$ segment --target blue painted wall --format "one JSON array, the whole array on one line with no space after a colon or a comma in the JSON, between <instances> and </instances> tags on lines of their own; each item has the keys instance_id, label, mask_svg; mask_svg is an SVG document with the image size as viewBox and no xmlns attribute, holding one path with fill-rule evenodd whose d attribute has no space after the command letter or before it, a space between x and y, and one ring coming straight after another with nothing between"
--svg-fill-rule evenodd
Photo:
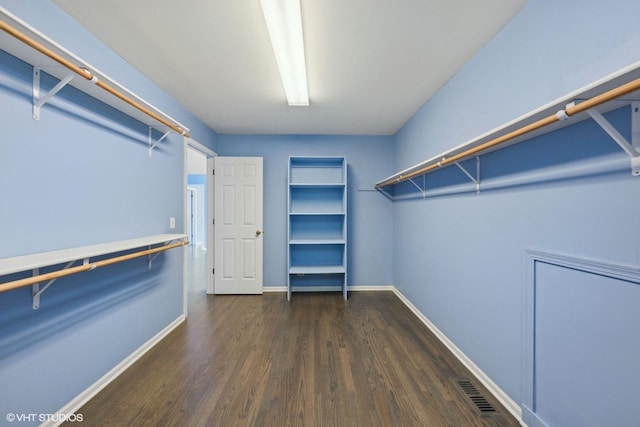
<instances>
[{"instance_id":1,"label":"blue painted wall","mask_svg":"<svg viewBox=\"0 0 640 427\"><path fill-rule=\"evenodd\" d=\"M286 164L289 155L346 155L349 165L349 274L353 285L395 285L517 403L522 397L524 250L529 248L634 266L640 263L640 192L638 179L631 177L625 156L599 128L588 122L485 156L482 161L483 190L393 203L368 188L386 176L467 140L640 59L640 27L636 23L640 10L638 1L531 0L519 14L393 137L217 135L80 27L49 1L0 0L0 4L187 126L196 140L225 156L264 156L265 286L286 285ZM181 137L172 136L148 159L145 127L69 88L44 108L40 122L31 120L31 67L0 52L0 124L4 132L0 145L0 258L168 232L168 218L175 215L182 230L183 158ZM144 263L134 261L61 280L44 295L41 310L33 312L28 288L0 294L0 414L56 411L182 313L182 261L178 250L159 257L150 272ZM469 189L459 171L451 168L429 176L430 189ZM630 133L627 108L607 115L627 137Z\"/></svg>"},{"instance_id":2,"label":"blue painted wall","mask_svg":"<svg viewBox=\"0 0 640 427\"><path fill-rule=\"evenodd\" d=\"M198 185L206 185L206 175L198 174L189 174L187 177L187 184Z\"/></svg>"},{"instance_id":3,"label":"blue painted wall","mask_svg":"<svg viewBox=\"0 0 640 427\"><path fill-rule=\"evenodd\" d=\"M183 230L183 137L171 134L148 158L147 127L69 87L44 107L39 122L31 118L31 93L32 67L0 51L0 124L3 134L0 144L0 252L1 258ZM159 255L149 271L143 258L58 280L43 296L40 310L32 311L29 287L0 294L0 423L4 422L6 413L54 413L183 313L182 251L178 249ZM216 135L180 105L85 31L49 1L19 1L1 0L0 5L35 27L151 103L191 128L193 138L215 150ZM177 230L168 229L171 215L177 219ZM50 87L57 81L44 77L42 85ZM0 279L4 282L20 274Z\"/></svg>"},{"instance_id":4,"label":"blue painted wall","mask_svg":"<svg viewBox=\"0 0 640 427\"><path fill-rule=\"evenodd\" d=\"M483 190L479 195L455 166L428 176L426 185L433 190L464 189L470 192L395 203L394 282L397 288L517 403L521 403L522 393L524 255L527 248L626 265L640 265L640 180L631 176L628 158L600 128L589 121L482 157ZM639 1L572 1L530 0L521 12L452 79L396 134L395 170L402 169L462 143L640 59ZM612 112L608 118L630 139L630 109ZM595 382L584 387L600 387Z\"/></svg>"},{"instance_id":5,"label":"blue painted wall","mask_svg":"<svg viewBox=\"0 0 640 427\"><path fill-rule=\"evenodd\" d=\"M392 137L364 136L336 136L218 135L218 154L222 156L263 156L264 175L264 286L286 286L287 212L287 168L289 156L345 156L348 164L348 271L350 285L390 285L393 281L392 275L393 207L389 200L371 189L380 176L392 175L393 144Z\"/></svg>"}]
</instances>

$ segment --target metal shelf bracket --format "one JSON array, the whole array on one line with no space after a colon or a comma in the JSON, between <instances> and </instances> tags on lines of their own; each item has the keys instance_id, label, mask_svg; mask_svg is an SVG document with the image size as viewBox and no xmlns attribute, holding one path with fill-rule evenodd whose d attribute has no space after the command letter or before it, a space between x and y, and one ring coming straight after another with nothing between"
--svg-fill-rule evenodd
<instances>
[{"instance_id":1,"label":"metal shelf bracket","mask_svg":"<svg viewBox=\"0 0 640 427\"><path fill-rule=\"evenodd\" d=\"M40 283L32 284L32 290L33 310L38 310L40 305L40 297L57 279L54 278L48 281L44 286L40 287ZM68 263L62 270L65 270L71 267L76 261L75 260ZM39 268L34 268L32 271L33 276L39 275ZM85 258L83 264L87 264L89 260Z\"/></svg>"},{"instance_id":2,"label":"metal shelf bracket","mask_svg":"<svg viewBox=\"0 0 640 427\"><path fill-rule=\"evenodd\" d=\"M625 137L598 111L594 109L587 110L587 112L594 121L603 128L603 129L621 148L630 158L632 175L635 176L640 176L640 148L638 145L640 144L638 134L640 126L638 122L640 119L640 106L638 102L632 102L632 114L631 118L632 122L632 143L629 143Z\"/></svg>"},{"instance_id":3,"label":"metal shelf bracket","mask_svg":"<svg viewBox=\"0 0 640 427\"><path fill-rule=\"evenodd\" d=\"M43 293L58 279L54 277L41 287L39 282L32 285L33 310L39 309L40 303L40 298ZM148 268L151 269L153 260L161 253L159 252L148 255ZM71 267L78 261L74 260L67 263L60 271L69 269ZM33 276L39 276L39 268L35 268L31 271ZM86 265L90 264L90 258L84 258L82 264ZM164 246L170 245L174 240L166 242ZM91 265L91 271L97 267L95 265ZM148 245L148 249L152 249L152 245Z\"/></svg>"},{"instance_id":4,"label":"metal shelf bracket","mask_svg":"<svg viewBox=\"0 0 640 427\"><path fill-rule=\"evenodd\" d=\"M411 177L409 180L421 193L424 200L426 197L426 175L422 175L423 180L423 184L421 188Z\"/></svg>"},{"instance_id":5,"label":"metal shelf bracket","mask_svg":"<svg viewBox=\"0 0 640 427\"><path fill-rule=\"evenodd\" d=\"M41 91L40 78L42 70L42 67L33 67L33 120L39 120L40 118L41 108L53 97L66 86L67 86L76 75L74 72L69 72L50 90L45 94L41 95ZM153 127L149 125L148 140L148 154L151 158L153 149L169 135L173 130L171 129L167 131L156 141L153 140ZM91 80L94 84L99 80L95 75Z\"/></svg>"},{"instance_id":6,"label":"metal shelf bracket","mask_svg":"<svg viewBox=\"0 0 640 427\"><path fill-rule=\"evenodd\" d=\"M148 268L150 271L152 267L152 263L155 258L160 254L158 253L154 254L152 254L148 255ZM151 246L149 246L148 249L151 249Z\"/></svg>"},{"instance_id":7,"label":"metal shelf bracket","mask_svg":"<svg viewBox=\"0 0 640 427\"><path fill-rule=\"evenodd\" d=\"M151 158L153 149L173 131L171 130L170 130L163 134L157 141L153 142L152 133L153 129L150 125L149 129L148 144L149 145L148 152L149 158L150 156Z\"/></svg>"},{"instance_id":8,"label":"metal shelf bracket","mask_svg":"<svg viewBox=\"0 0 640 427\"><path fill-rule=\"evenodd\" d=\"M70 72L52 88L49 92L41 96L40 93L40 76L42 69L39 67L33 67L33 120L40 120L40 113L41 109L45 104L71 81L75 75L73 72Z\"/></svg>"},{"instance_id":9,"label":"metal shelf bracket","mask_svg":"<svg viewBox=\"0 0 640 427\"><path fill-rule=\"evenodd\" d=\"M160 255L160 252L156 252L158 253L150 254L148 256L148 269L151 270L153 260ZM165 242L164 246L166 246L170 245L173 241L174 240L166 242ZM152 249L152 245L148 246L148 249Z\"/></svg>"},{"instance_id":10,"label":"metal shelf bracket","mask_svg":"<svg viewBox=\"0 0 640 427\"><path fill-rule=\"evenodd\" d=\"M454 163L470 180L476 184L476 191L479 195L480 191L480 157L476 155L476 176L474 177L458 162L454 162Z\"/></svg>"}]
</instances>

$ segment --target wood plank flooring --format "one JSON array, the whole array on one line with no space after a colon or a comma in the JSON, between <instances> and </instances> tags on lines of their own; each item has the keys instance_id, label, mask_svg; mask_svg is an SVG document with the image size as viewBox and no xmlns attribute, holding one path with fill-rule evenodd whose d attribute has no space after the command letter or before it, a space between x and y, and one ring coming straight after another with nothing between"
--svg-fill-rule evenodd
<instances>
[{"instance_id":1,"label":"wood plank flooring","mask_svg":"<svg viewBox=\"0 0 640 427\"><path fill-rule=\"evenodd\" d=\"M437 339L391 292L352 292L346 303L338 293L296 293L288 303L284 293L267 293L261 296L200 296L191 300L189 319L79 410L86 425L119 426L439 426L520 426L517 422ZM482 414L455 381L461 378L469 379L497 411Z\"/></svg>"}]
</instances>

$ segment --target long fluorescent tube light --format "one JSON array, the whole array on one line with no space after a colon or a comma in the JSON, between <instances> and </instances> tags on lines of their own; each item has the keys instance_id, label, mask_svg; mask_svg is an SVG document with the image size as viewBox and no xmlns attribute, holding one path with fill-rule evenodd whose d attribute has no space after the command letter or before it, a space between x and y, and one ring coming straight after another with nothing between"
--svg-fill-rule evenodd
<instances>
[{"instance_id":1,"label":"long fluorescent tube light","mask_svg":"<svg viewBox=\"0 0 640 427\"><path fill-rule=\"evenodd\" d=\"M301 15L300 0L261 0L263 12L287 99L290 106L309 106L309 100L306 73Z\"/></svg>"}]
</instances>

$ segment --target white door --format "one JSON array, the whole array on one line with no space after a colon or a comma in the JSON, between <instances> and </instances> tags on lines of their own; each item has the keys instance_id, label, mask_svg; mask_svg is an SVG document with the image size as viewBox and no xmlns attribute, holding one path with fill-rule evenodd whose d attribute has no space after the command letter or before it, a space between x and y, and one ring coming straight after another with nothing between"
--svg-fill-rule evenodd
<instances>
[{"instance_id":1,"label":"white door","mask_svg":"<svg viewBox=\"0 0 640 427\"><path fill-rule=\"evenodd\" d=\"M263 243L262 232L263 186L262 187L263 167L262 157L215 157L215 251L214 289L216 294L262 294Z\"/></svg>"}]
</instances>

